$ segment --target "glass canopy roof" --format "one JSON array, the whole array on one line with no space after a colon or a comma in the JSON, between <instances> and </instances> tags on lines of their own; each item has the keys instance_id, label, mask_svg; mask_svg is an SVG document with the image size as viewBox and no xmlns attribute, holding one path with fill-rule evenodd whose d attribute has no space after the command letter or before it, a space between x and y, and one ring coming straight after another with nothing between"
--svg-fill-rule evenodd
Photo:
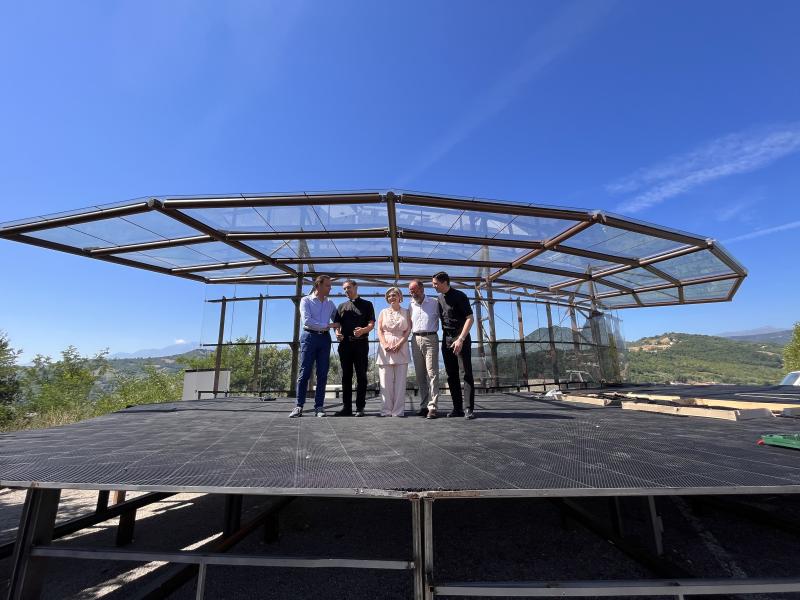
<instances>
[{"instance_id":1,"label":"glass canopy roof","mask_svg":"<svg viewBox=\"0 0 800 600\"><path fill-rule=\"evenodd\" d=\"M484 288L491 285L503 293L520 294L582 306L625 308L731 300L747 272L717 241L597 211L388 191L272 194L149 198L1 224L0 237L12 240L207 283L295 285L299 276L306 283L319 274L390 283L430 277L435 271L448 271L455 285Z\"/></svg>"}]
</instances>

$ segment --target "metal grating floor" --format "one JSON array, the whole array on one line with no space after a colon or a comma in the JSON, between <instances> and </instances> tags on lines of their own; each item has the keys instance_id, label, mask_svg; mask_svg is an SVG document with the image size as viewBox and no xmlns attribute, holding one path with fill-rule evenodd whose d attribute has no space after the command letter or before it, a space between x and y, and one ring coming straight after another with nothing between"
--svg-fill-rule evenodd
<instances>
[{"instance_id":1,"label":"metal grating floor","mask_svg":"<svg viewBox=\"0 0 800 600\"><path fill-rule=\"evenodd\" d=\"M676 384L666 385L633 384L629 385L588 390L592 392L647 394L677 396L683 398L702 398L720 400L731 400L739 402L748 402L761 403L768 402L800 405L800 386L781 386L723 385L719 384L703 385L686 385Z\"/></svg>"},{"instance_id":2,"label":"metal grating floor","mask_svg":"<svg viewBox=\"0 0 800 600\"><path fill-rule=\"evenodd\" d=\"M267 402L240 398L141 406L65 427L0 434L0 486L135 489L231 493L406 496L410 491L482 496L542 496L761 493L800 493L800 452L755 445L761 433L800 431L800 420L778 417L739 422L638 413L614 408L577 407L553 401L534 400L521 393L477 396L478 419L377 418L287 418L291 400ZM368 411L376 410L377 400L368 401ZM449 409L449 399L444 397L440 408Z\"/></svg>"}]
</instances>

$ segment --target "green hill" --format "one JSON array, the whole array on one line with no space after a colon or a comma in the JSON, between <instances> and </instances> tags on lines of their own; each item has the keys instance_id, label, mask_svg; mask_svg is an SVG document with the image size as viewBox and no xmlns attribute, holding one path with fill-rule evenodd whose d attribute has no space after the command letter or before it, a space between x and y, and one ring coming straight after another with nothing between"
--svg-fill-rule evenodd
<instances>
[{"instance_id":1,"label":"green hill","mask_svg":"<svg viewBox=\"0 0 800 600\"><path fill-rule=\"evenodd\" d=\"M749 341L740 341L720 337L669 332L659 336L645 338L628 343L629 381L637 383L666 383L670 382L695 383L757 384L777 384L783 377L782 347L772 343L756 343Z\"/></svg>"}]
</instances>

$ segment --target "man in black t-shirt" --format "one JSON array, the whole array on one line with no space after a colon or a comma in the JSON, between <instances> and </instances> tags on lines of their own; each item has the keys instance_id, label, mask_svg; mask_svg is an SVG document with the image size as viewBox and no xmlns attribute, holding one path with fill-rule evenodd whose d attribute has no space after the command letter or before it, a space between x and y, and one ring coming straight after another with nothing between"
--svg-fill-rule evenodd
<instances>
[{"instance_id":1,"label":"man in black t-shirt","mask_svg":"<svg viewBox=\"0 0 800 600\"><path fill-rule=\"evenodd\" d=\"M438 293L439 311L443 330L442 351L453 407L448 417L464 416L468 419L474 419L474 383L471 359L471 343L470 330L474 320L472 308L466 295L459 290L450 287L450 278L446 272L439 272L433 276L432 283ZM459 369L459 362L464 372L464 393L467 399L467 408L465 414Z\"/></svg>"},{"instance_id":2,"label":"man in black t-shirt","mask_svg":"<svg viewBox=\"0 0 800 600\"><path fill-rule=\"evenodd\" d=\"M342 372L342 409L333 416L350 416L363 417L365 409L369 347L368 338L374 326L375 319L374 308L372 303L358 296L357 282L348 279L343 284L343 290L349 299L337 307L333 321L341 326L337 331L338 347ZM354 370L357 382L356 395L356 413L352 409L352 381Z\"/></svg>"}]
</instances>

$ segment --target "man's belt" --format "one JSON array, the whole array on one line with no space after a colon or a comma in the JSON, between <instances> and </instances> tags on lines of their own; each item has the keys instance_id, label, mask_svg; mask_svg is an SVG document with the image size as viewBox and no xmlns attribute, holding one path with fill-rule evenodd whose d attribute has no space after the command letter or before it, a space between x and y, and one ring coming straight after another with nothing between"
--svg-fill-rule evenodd
<instances>
[{"instance_id":1,"label":"man's belt","mask_svg":"<svg viewBox=\"0 0 800 600\"><path fill-rule=\"evenodd\" d=\"M362 336L349 336L347 337L347 341L353 342L358 341L368 341L369 336L368 335L364 335Z\"/></svg>"},{"instance_id":2,"label":"man's belt","mask_svg":"<svg viewBox=\"0 0 800 600\"><path fill-rule=\"evenodd\" d=\"M304 326L303 330L310 333L319 334L327 334L329 330L317 330L305 327Z\"/></svg>"},{"instance_id":3,"label":"man's belt","mask_svg":"<svg viewBox=\"0 0 800 600\"><path fill-rule=\"evenodd\" d=\"M438 331L425 331L423 332L413 332L413 335L418 336L426 336L437 335Z\"/></svg>"}]
</instances>

